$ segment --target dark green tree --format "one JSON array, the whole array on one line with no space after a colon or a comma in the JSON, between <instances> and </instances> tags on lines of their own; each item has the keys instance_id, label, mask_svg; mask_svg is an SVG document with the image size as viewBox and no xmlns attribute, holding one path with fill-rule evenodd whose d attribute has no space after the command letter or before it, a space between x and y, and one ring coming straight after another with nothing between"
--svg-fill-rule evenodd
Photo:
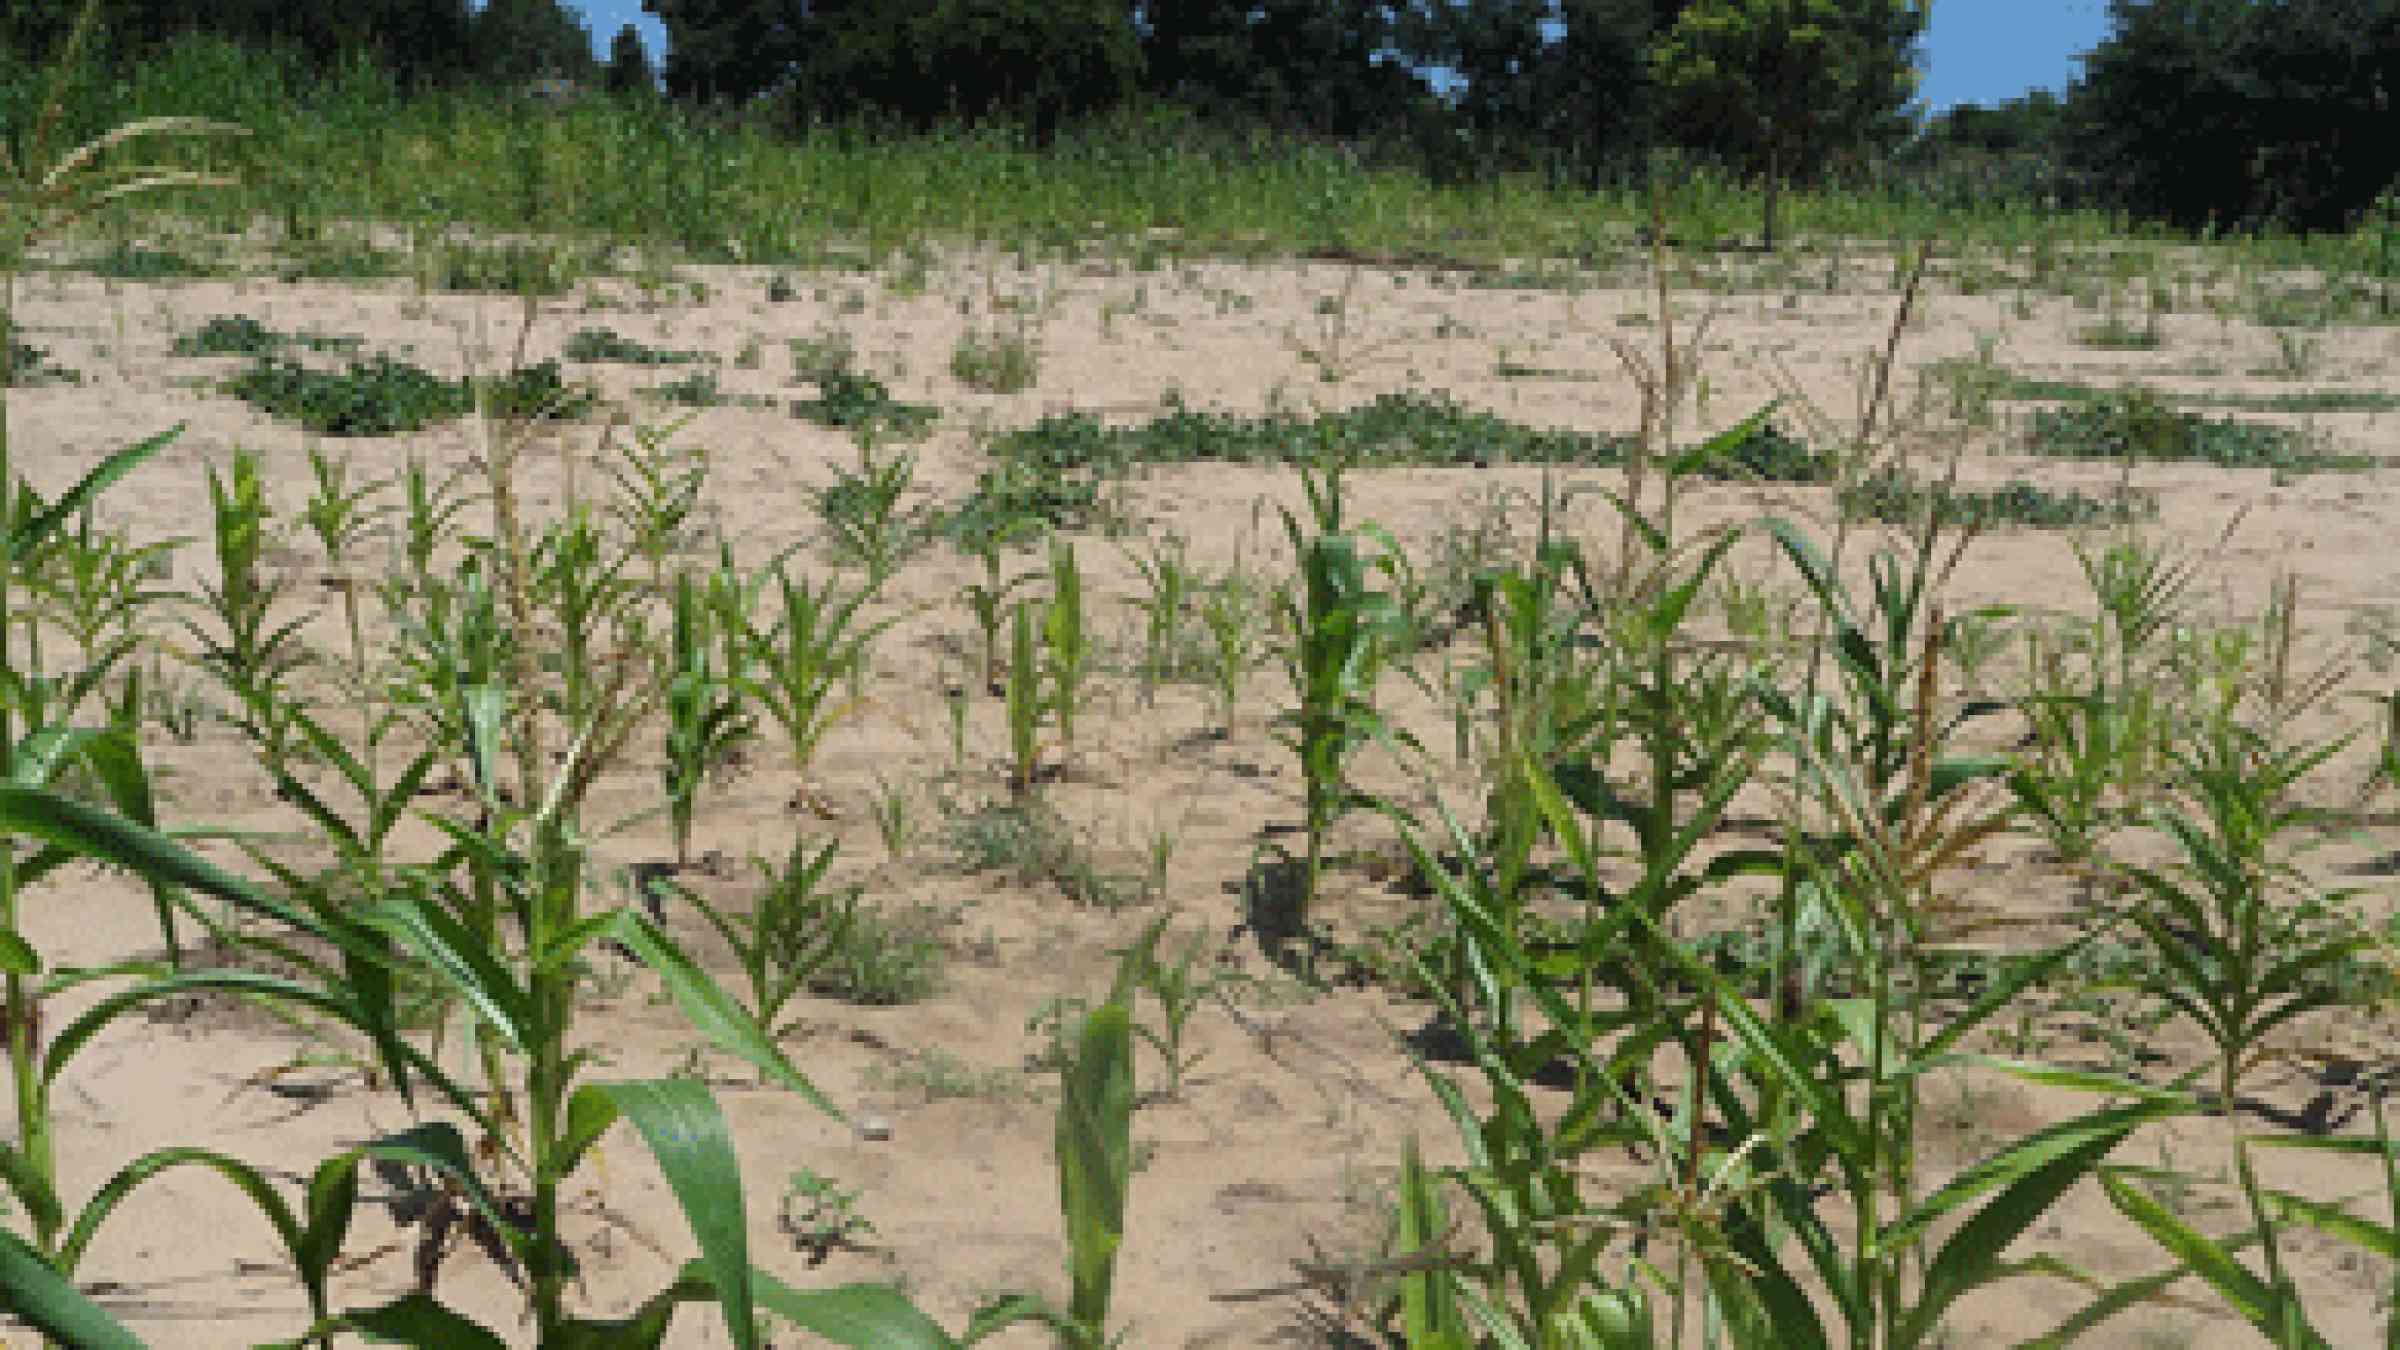
<instances>
[{"instance_id":1,"label":"dark green tree","mask_svg":"<svg viewBox=\"0 0 2400 1350\"><path fill-rule=\"evenodd\" d=\"M1446 98L1454 120L1452 138L1480 169L1522 168L1537 162L1573 170L1586 181L1596 181L1608 161L1628 158L1644 137L1650 78L1645 56L1664 13L1675 7L1656 0L1423 0L1405 13L1401 25L1410 65L1443 68L1455 78Z\"/></svg>"},{"instance_id":2,"label":"dark green tree","mask_svg":"<svg viewBox=\"0 0 2400 1350\"><path fill-rule=\"evenodd\" d=\"M473 68L482 79L506 85L519 85L547 78L589 81L596 73L597 64L591 49L591 34L578 17L555 0L486 0L483 8L476 13L470 36Z\"/></svg>"},{"instance_id":3,"label":"dark green tree","mask_svg":"<svg viewBox=\"0 0 2400 1350\"><path fill-rule=\"evenodd\" d=\"M405 85L461 74L460 59L474 24L466 0L316 0L213 0L202 5L186 0L103 0L100 10L101 42L95 56L124 63L137 63L167 43L189 35L214 36L256 47L290 50L320 73L362 53L387 69ZM0 45L37 66L49 61L80 7L55 0L0 0Z\"/></svg>"},{"instance_id":4,"label":"dark green tree","mask_svg":"<svg viewBox=\"0 0 2400 1350\"><path fill-rule=\"evenodd\" d=\"M1347 139L1398 134L1427 106L1427 90L1399 49L1400 29L1392 6L1372 0L1158 0L1145 6L1144 70L1147 89L1211 115L1263 123L1278 130Z\"/></svg>"},{"instance_id":5,"label":"dark green tree","mask_svg":"<svg viewBox=\"0 0 2400 1350\"><path fill-rule=\"evenodd\" d=\"M656 91L657 77L640 34L633 24L625 24L612 40L604 84L611 94L626 95L652 94Z\"/></svg>"},{"instance_id":6,"label":"dark green tree","mask_svg":"<svg viewBox=\"0 0 2400 1350\"><path fill-rule=\"evenodd\" d=\"M1908 128L1903 114L1917 84L1916 50L1928 15L1925 0L1692 0L1657 41L1650 56L1665 121L1683 144L1718 154L1765 183L1764 245L1775 247L1779 189L1787 179L1808 180L1821 174L1835 157L1897 142Z\"/></svg>"},{"instance_id":7,"label":"dark green tree","mask_svg":"<svg viewBox=\"0 0 2400 1350\"><path fill-rule=\"evenodd\" d=\"M2232 228L2274 223L2303 230L2340 228L2400 172L2400 0L2115 0L2111 35L2086 58L2085 72L2069 97L2070 138L2078 164L2114 187L2119 204L2136 213L2194 228L2212 220Z\"/></svg>"},{"instance_id":8,"label":"dark green tree","mask_svg":"<svg viewBox=\"0 0 2400 1350\"><path fill-rule=\"evenodd\" d=\"M744 102L788 83L806 48L814 11L825 8L802 0L643 0L643 9L662 21L668 45L662 73L667 92L676 99L702 103Z\"/></svg>"},{"instance_id":9,"label":"dark green tree","mask_svg":"<svg viewBox=\"0 0 2400 1350\"><path fill-rule=\"evenodd\" d=\"M820 0L813 8L793 77L798 103L813 116L840 119L867 110L921 127L945 120L1023 119L1045 141L1063 118L1110 107L1135 89L1141 56L1132 16L1121 0Z\"/></svg>"}]
</instances>

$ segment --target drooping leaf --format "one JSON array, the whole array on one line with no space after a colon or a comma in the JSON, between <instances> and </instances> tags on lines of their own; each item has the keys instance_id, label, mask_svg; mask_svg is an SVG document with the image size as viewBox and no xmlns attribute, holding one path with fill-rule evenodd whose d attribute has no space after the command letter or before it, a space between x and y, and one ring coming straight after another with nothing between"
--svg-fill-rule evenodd
<instances>
[{"instance_id":1,"label":"drooping leaf","mask_svg":"<svg viewBox=\"0 0 2400 1350\"><path fill-rule=\"evenodd\" d=\"M0 1306L60 1343L81 1350L143 1350L143 1343L49 1265L34 1248L12 1233L0 1229Z\"/></svg>"},{"instance_id":2,"label":"drooping leaf","mask_svg":"<svg viewBox=\"0 0 2400 1350\"><path fill-rule=\"evenodd\" d=\"M643 1136L673 1192L701 1249L700 1262L717 1294L733 1343L741 1350L755 1350L759 1343L747 1246L747 1229L739 1165L725 1118L705 1085L684 1078L638 1082L590 1084L576 1093L598 1093Z\"/></svg>"}]
</instances>

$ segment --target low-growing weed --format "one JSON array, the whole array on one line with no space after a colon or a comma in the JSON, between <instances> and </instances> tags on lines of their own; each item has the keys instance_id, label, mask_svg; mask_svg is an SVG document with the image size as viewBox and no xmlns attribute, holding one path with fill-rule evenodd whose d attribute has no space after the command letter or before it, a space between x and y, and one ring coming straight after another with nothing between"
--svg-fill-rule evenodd
<instances>
[{"instance_id":1,"label":"low-growing weed","mask_svg":"<svg viewBox=\"0 0 2400 1350\"><path fill-rule=\"evenodd\" d=\"M452 244L433 249L430 264L422 273L434 289L456 292L535 296L563 295L585 267L584 260L575 259L554 248L515 243L488 247Z\"/></svg>"},{"instance_id":2,"label":"low-growing weed","mask_svg":"<svg viewBox=\"0 0 2400 1350\"><path fill-rule=\"evenodd\" d=\"M818 378L819 394L815 399L795 400L791 405L793 416L825 426L840 428L874 428L891 435L906 437L923 434L940 415L938 407L895 400L886 386L873 376L844 370L825 373Z\"/></svg>"},{"instance_id":3,"label":"low-growing weed","mask_svg":"<svg viewBox=\"0 0 2400 1350\"><path fill-rule=\"evenodd\" d=\"M655 348L602 327L585 327L569 338L561 352L565 360L581 363L608 363L647 366L693 364L707 359L697 351Z\"/></svg>"},{"instance_id":4,"label":"low-growing weed","mask_svg":"<svg viewBox=\"0 0 2400 1350\"><path fill-rule=\"evenodd\" d=\"M1896 526L1922 526L1930 515L1934 528L1946 531L2014 526L2037 529L2071 529L2130 523L2154 518L2159 510L2153 494L2131 493L2100 498L2079 491L2047 489L2017 478L1995 489L1968 489L1945 483L1928 485L1899 469L1887 467L1842 490L1842 508L1853 517Z\"/></svg>"},{"instance_id":5,"label":"low-growing weed","mask_svg":"<svg viewBox=\"0 0 2400 1350\"><path fill-rule=\"evenodd\" d=\"M873 1064L863 1076L868 1086L876 1090L914 1095L929 1103L950 1100L1015 1101L1027 1096L1030 1089L1021 1071L1006 1067L977 1069L943 1047L929 1047L918 1050L894 1064Z\"/></svg>"},{"instance_id":6,"label":"low-growing weed","mask_svg":"<svg viewBox=\"0 0 2400 1350\"><path fill-rule=\"evenodd\" d=\"M1011 461L980 473L972 492L949 512L942 529L962 551L979 554L986 539L1019 531L1066 531L1105 526L1115 517L1097 484L1092 479L1043 472L1030 466Z\"/></svg>"},{"instance_id":7,"label":"low-growing weed","mask_svg":"<svg viewBox=\"0 0 2400 1350\"><path fill-rule=\"evenodd\" d=\"M2053 457L2157 462L2190 461L2230 468L2265 468L2288 472L2354 469L2370 466L2369 457L2322 453L2307 449L2298 434L2284 427L2229 419L2213 419L2173 409L2153 391L2137 387L2116 392L2093 401L2033 413L2027 446L2031 453Z\"/></svg>"},{"instance_id":8,"label":"low-growing weed","mask_svg":"<svg viewBox=\"0 0 2400 1350\"><path fill-rule=\"evenodd\" d=\"M222 269L200 261L178 250L121 242L82 264L82 269L96 276L114 280L149 281L205 278L220 275Z\"/></svg>"},{"instance_id":9,"label":"low-growing weed","mask_svg":"<svg viewBox=\"0 0 2400 1350\"><path fill-rule=\"evenodd\" d=\"M174 355L188 357L233 355L265 357L292 345L319 352L357 350L365 340L355 336L328 336L285 333L270 328L249 315L216 315L195 331L177 338L172 347Z\"/></svg>"},{"instance_id":10,"label":"low-growing weed","mask_svg":"<svg viewBox=\"0 0 2400 1350\"><path fill-rule=\"evenodd\" d=\"M1135 904L1144 892L1141 877L1103 870L1069 823L1041 797L1029 795L1014 800L969 806L954 802L942 803L948 817L945 841L955 867L966 874L998 873L1022 887L1049 886L1078 907L1117 910Z\"/></svg>"},{"instance_id":11,"label":"low-growing weed","mask_svg":"<svg viewBox=\"0 0 2400 1350\"><path fill-rule=\"evenodd\" d=\"M790 1175L778 1209L777 1225L813 1267L820 1265L838 1248L854 1247L875 1234L875 1227L857 1211L861 1192L843 1187L812 1169L803 1167Z\"/></svg>"},{"instance_id":12,"label":"low-growing weed","mask_svg":"<svg viewBox=\"0 0 2400 1350\"><path fill-rule=\"evenodd\" d=\"M2109 351L2151 351L2159 349L2164 343L2154 314L2148 323L2138 326L2128 323L2120 316L2112 314L2100 324L2087 326L2077 331L2076 340L2085 347Z\"/></svg>"},{"instance_id":13,"label":"low-growing weed","mask_svg":"<svg viewBox=\"0 0 2400 1350\"><path fill-rule=\"evenodd\" d=\"M1613 466L1623 461L1624 438L1528 427L1440 396L1394 393L1349 409L1302 417L1280 412L1254 418L1176 407L1145 424L1114 428L1083 412L1053 415L996 439L990 453L1003 462L1020 462L1050 473L1077 471L1117 474L1137 465L1221 462L1298 465L1315 462L1330 445L1354 467L1490 467L1506 464ZM1698 471L1708 476L1787 482L1824 481L1832 472L1821 456L1771 423L1765 423L1725 448Z\"/></svg>"},{"instance_id":14,"label":"low-growing weed","mask_svg":"<svg viewBox=\"0 0 2400 1350\"><path fill-rule=\"evenodd\" d=\"M226 391L275 417L290 419L315 434L338 437L380 437L417 431L433 424L462 417L476 409L479 392L488 398L492 416L518 418L579 416L590 404L589 392L565 385L555 361L523 368L508 376L483 380L448 380L380 353L367 362L353 362L341 374L319 371L290 360L266 357L225 385Z\"/></svg>"},{"instance_id":15,"label":"low-growing weed","mask_svg":"<svg viewBox=\"0 0 2400 1350\"><path fill-rule=\"evenodd\" d=\"M714 370L697 370L677 379L642 389L643 396L670 405L694 409L704 409L725 406L761 407L770 405L772 401L761 396L739 394L724 390Z\"/></svg>"},{"instance_id":16,"label":"low-growing weed","mask_svg":"<svg viewBox=\"0 0 2400 1350\"><path fill-rule=\"evenodd\" d=\"M856 359L855 344L847 331L825 326L812 335L788 339L793 381L801 383L823 384L834 377L851 373Z\"/></svg>"},{"instance_id":17,"label":"low-growing weed","mask_svg":"<svg viewBox=\"0 0 2400 1350\"><path fill-rule=\"evenodd\" d=\"M918 901L896 909L885 904L859 905L850 912L849 920L807 982L811 992L866 1006L895 1006L920 1002L942 990L947 956L942 936L957 922L957 911Z\"/></svg>"}]
</instances>

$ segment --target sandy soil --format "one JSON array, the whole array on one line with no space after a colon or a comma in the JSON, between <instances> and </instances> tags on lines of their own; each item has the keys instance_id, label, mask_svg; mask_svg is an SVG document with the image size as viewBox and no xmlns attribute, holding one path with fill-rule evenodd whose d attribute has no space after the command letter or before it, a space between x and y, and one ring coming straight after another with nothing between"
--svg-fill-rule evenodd
<instances>
[{"instance_id":1,"label":"sandy soil","mask_svg":"<svg viewBox=\"0 0 2400 1350\"><path fill-rule=\"evenodd\" d=\"M748 892L747 854L781 856L796 830L833 833L871 900L954 910L946 988L921 1006L872 1010L811 998L791 1053L839 1103L890 1122L888 1140L865 1140L722 1059L702 1058L737 1129L759 1259L797 1284L899 1279L951 1325L995 1290L1065 1291L1051 1143L1056 1077L1027 1070L1042 1041L1026 1024L1049 999L1099 994L1118 948L1163 908L1253 984L1195 1026L1202 1059L1182 1096L1145 1107L1117 1305L1134 1347L1327 1345L1295 1261L1371 1256L1384 1232L1404 1135L1417 1134L1436 1161L1457 1157L1456 1137L1394 1038L1429 1010L1370 987L1308 996L1240 934L1240 885L1264 837L1299 821L1299 775L1263 727L1288 691L1272 664L1252 677L1238 735L1210 741L1204 690L1173 684L1145 708L1126 669L1137 643L1135 548L1088 538L1081 553L1111 659L1076 762L1047 795L1109 869L1136 874L1155 830L1176 840L1162 897L1114 914L950 866L934 793L970 801L999 792L1005 740L995 699L975 699L963 778L954 785L942 690L964 678L973 627L954 596L976 565L937 546L899 573L886 604L907 616L878 646L868 711L833 734L818 765L836 822L793 813L787 776L759 766L705 798L696 849L731 861L685 879L738 903ZM1451 276L1317 264L1047 265L946 254L917 295L895 293L891 275L800 275L796 300L768 304L766 271L685 269L663 295L600 280L541 307L526 347L538 359L586 324L723 357L722 385L775 403L701 411L678 436L712 453L708 514L751 562L815 532L810 493L853 453L847 436L791 418L785 339L838 327L896 393L946 410L920 451L925 499L956 499L983 465L976 434L1073 407L1129 418L1174 391L1195 408L1346 406L1386 390L1436 390L1532 424L1630 432L1639 400L1610 343L1650 344L1652 295L1626 277L1587 291L1476 289ZM203 467L243 444L265 456L279 509L295 511L307 493L306 436L208 387L237 363L172 357L169 343L215 314L247 313L279 329L354 334L447 373L504 365L519 336L515 300L415 293L409 284L133 283L39 273L21 289L25 334L86 379L12 395L14 456L37 486L54 491L103 450L183 422L176 445L109 495L106 516L146 537L207 537ZM204 1143L299 1175L334 1149L408 1122L402 1103L310 1058L331 1047L255 1013L214 1008L121 1028L87 1053L58 1096L67 1191L85 1196L126 1159L162 1143ZM2143 466L2132 477L2163 503L2162 532L2209 556L2198 612L2253 617L2276 569L2301 577L2307 664L2352 651L2351 616L2400 601L2388 554L2400 504L2388 471L2271 480L2267 473ZM195 1173L162 1179L105 1230L83 1266L109 1305L160 1346L221 1346L296 1333L306 1313L262 1223L219 1182ZM1915 370L1996 339L1998 362L2022 374L2275 393L2276 336L2236 318L2170 314L2157 352L2095 352L2073 338L2099 315L2057 297L1968 296L1936 283L1900 353L1903 402L1919 394ZM1896 303L1885 264L1853 262L1842 289L1681 291L1679 310L1707 314L1705 425L1735 421L1787 384L1848 422L1864 356L1881 345ZM625 1310L693 1250L670 1197L632 1134L619 1131L577 1195L573 1227L594 1313ZM1153 472L1127 490L1140 534L1182 533L1204 569L1244 557L1286 566L1272 504L1299 501L1293 474L1213 468ZM205 723L190 745L158 740L171 822L257 832L295 828L231 727ZM52 963L96 963L157 948L147 899L119 878L80 876L40 891L27 928ZM1421 550L1539 475L1501 470L1362 473L1355 508ZM1981 538L1951 586L1951 608L1994 601L2082 613L2088 605L2065 535L2017 530ZM687 1065L696 1042L646 973L630 972L589 1000L582 1029L615 1076L652 1076ZM2001 1080L1936 1083L1928 1162L1937 1175L2066 1111L2075 1101ZM1042 359L1037 386L1010 398L969 392L947 370L957 336L1012 296L1030 305ZM875 1233L812 1270L777 1224L777 1197L801 1167L854 1189ZM2295 1234L2299 1273L2334 1343L2366 1344L2385 1272L2323 1239ZM2157 1252L2087 1185L2036 1236L2103 1280L2159 1268ZM2021 918L2061 914L2075 883L2022 840L1997 847L1959 881L1962 903ZM2008 426L1976 432L1927 422L1918 454L1963 447L1963 478L2105 487L2117 471L2011 456ZM2243 1344L2247 1336L2197 1285L2110 1324L2097 1345ZM2400 390L2400 328L2327 329L2310 385ZM1955 1344L2037 1333L2081 1300L2056 1283L2022 1285L1964 1305ZM409 1240L377 1206L363 1218L338 1298L366 1304L409 1287ZM563 430L525 466L528 514L557 511L566 461L595 485L599 421ZM1324 912L1348 934L1400 920L1422 902L1358 869L1341 871ZM1830 509L1823 491L1706 487L1691 497L1693 523ZM467 1251L443 1270L443 1297L527 1339L504 1278ZM2224 1127L2197 1120L2138 1137L2120 1157L2217 1170ZM656 804L657 738L646 733L591 804L598 821ZM878 782L907 792L926 828L910 853L888 858L871 818ZM2389 453L2389 415L2297 417L2337 449ZM339 609L298 539L279 556L330 647ZM2373 1190L2368 1176L2275 1158L2269 1179L2335 1196ZM934 1048L975 1072L970 1095L935 1100L907 1069ZM603 869L668 855L655 818L597 845ZM639 417L666 417L633 392L681 372L583 367ZM2342 882L2385 848L2371 836L2334 838L2310 863ZM405 442L440 466L470 464L474 439L456 425ZM2378 1029L2358 1023L2320 1048L2391 1066ZM2304 1105L2318 1079L2298 1063L2262 1075L2283 1107ZM1790 572L1746 545L1734 569L1796 597ZM1437 746L1450 732L1433 705L1402 691L1394 704ZM1585 497L1571 518L1605 552L1617 537L1604 504ZM2061 1022L2050 1055L2101 1066L2107 1054ZM402 441L342 445L371 474L399 465ZM692 914L674 915L675 931L722 968L723 953ZM674 1345L722 1344L712 1315L680 1320ZM205 579L205 545L178 554L175 584ZM2327 775L2346 792L2365 762L2350 752ZM1358 818L1343 837L1372 846L1389 830ZM2337 1118L2352 1120L2358 1094L2335 1088ZM1502 379L1502 362L1551 374ZM1401 784L1369 755L1369 781ZM2204 1198L2197 1220L2233 1221ZM2367 720L2355 699L2328 714Z\"/></svg>"}]
</instances>

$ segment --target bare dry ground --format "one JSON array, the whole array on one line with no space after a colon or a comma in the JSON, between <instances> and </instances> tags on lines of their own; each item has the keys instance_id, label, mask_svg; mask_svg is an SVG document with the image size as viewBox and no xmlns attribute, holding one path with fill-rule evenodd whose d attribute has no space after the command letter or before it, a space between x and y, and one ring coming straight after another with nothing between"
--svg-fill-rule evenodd
<instances>
[{"instance_id":1,"label":"bare dry ground","mask_svg":"<svg viewBox=\"0 0 2400 1350\"><path fill-rule=\"evenodd\" d=\"M1242 927L1244 878L1300 816L1299 774L1268 726L1290 689L1272 661L1251 676L1236 733L1220 740L1204 687L1172 682L1145 705L1131 673L1139 641L1135 555L1175 531L1204 572L1244 560L1279 578L1291 567L1274 506L1300 502L1295 473L1218 465L1155 470L1128 483L1125 534L1079 544L1107 656L1071 762L1043 794L1096 867L1138 894L1154 838L1172 840L1158 890L1119 910L1075 906L1054 885L962 870L949 843L961 813L1004 794L999 702L973 690L959 765L945 697L970 682L974 630L957 596L977 564L937 544L902 568L878 605L900 621L876 648L865 711L832 734L815 773L835 819L796 810L770 734L731 783L704 796L689 884L740 904L753 887L749 855L782 856L797 831L841 841L840 872L895 912L913 906L948 958L938 993L897 1009L807 998L792 1055L839 1104L889 1122L889 1139L866 1139L706 1054L648 975L628 967L594 983L581 1030L615 1075L709 1074L734 1123L749 1192L753 1252L796 1284L898 1279L950 1325L996 1290L1065 1288L1041 1010L1103 992L1118 949L1162 910L1206 943L1232 1004L1198 1014L1198 1061L1182 1094L1144 1106L1117 1306L1135 1347L1326 1345L1336 1283L1294 1266L1371 1258L1385 1234L1404 1136L1453 1161L1457 1137L1396 1039L1431 1011L1369 981L1313 993L1268 962ZM762 401L695 412L674 437L709 452L708 520L752 566L820 533L812 497L855 452L848 435L792 418L786 340L838 329L894 393L944 410L919 452L918 500L955 501L986 465L979 436L1073 408L1125 422L1176 396L1194 409L1345 408L1386 390L1436 391L1534 426L1632 432L1639 401L1612 343L1655 343L1655 297L1637 277L1507 288L1453 274L1308 263L1035 264L946 252L923 273L807 273L775 304L765 270L684 268L664 287L597 279L540 306L524 346L538 360L586 324L716 356L722 389ZM31 276L19 299L24 335L85 378L11 395L16 462L51 491L104 450L182 422L182 438L110 496L106 515L144 537L207 537L203 467L246 445L262 454L279 511L306 497L308 436L212 388L236 363L173 356L170 343L215 314L249 314L277 329L351 335L446 374L505 366L521 337L517 300L418 292L407 283L109 282L61 270ZM216 1007L114 1033L61 1093L63 1171L74 1194L148 1146L200 1142L301 1174L319 1157L408 1119L304 1029ZM2164 315L2155 351L2097 351L2076 339L2099 315L2057 295L1965 295L1936 278L1900 348L1900 401L1928 403L1907 441L1926 466L1958 449L1961 479L2112 489L2120 469L2015 454L2016 403L1982 429L1951 418L1947 382L1917 372L1979 351L2022 375L2259 395L2291 391L2289 335L2196 308ZM2312 474L2144 464L2130 478L2160 499L2157 535L2205 561L2196 614L2253 619L2281 568L2300 581L2304 665L2356 656L2356 617L2400 605L2389 558L2400 507L2389 470ZM292 1334L307 1314L254 1213L198 1174L161 1181L106 1232L83 1266L110 1306L158 1345L215 1347ZM1898 303L1888 258L1857 256L1776 285L1738 276L1676 293L1684 334L1705 314L1705 393L1687 431L1727 425L1788 390L1845 424ZM689 1236L639 1143L621 1131L573 1206L588 1308L618 1312L689 1255ZM1499 468L1356 474L1353 512L1389 526L1414 556L1496 519L1522 542L1539 471ZM154 737L173 824L261 832L297 830L234 728L203 717L189 743ZM2005 528L1975 540L1946 601L2086 614L2091 605L2065 533ZM56 963L100 962L157 947L147 896L97 875L44 893L27 929ZM2072 1105L2011 1081L1960 1076L1933 1085L1929 1167L1942 1174ZM2036 922L2066 915L2078 883L2028 838L2000 843L1950 883L1963 907ZM2324 1239L2297 1234L2298 1272L2335 1344L2368 1343L2385 1272ZM2086 1185L2033 1238L2107 1280L2159 1268L2159 1253ZM851 1189L872 1233L813 1268L778 1222L778 1199L801 1168ZM2304 387L2400 392L2400 328L2311 332ZM2172 1301L2126 1314L2089 1344L2230 1346L2250 1335L2192 1281ZM594 493L604 416L547 431L524 463L527 514L550 519L568 486ZM1011 397L968 391L949 372L961 332L995 324L1038 341L1039 380ZM1338 868L1323 916L1360 944L1429 905L1388 869ZM1965 1305L1953 1344L2037 1334L2082 1300L2068 1285L2026 1283ZM2128 1062L2085 1014L2020 1029L2055 1061L2167 1075L2145 1052L2189 1056L2189 1036L2161 1029ZM336 1288L349 1304L408 1288L411 1238L377 1208ZM1694 526L1777 512L1833 521L1826 489L1712 485L1689 498ZM2359 1093L2297 1059L2268 1073L2270 1105L2362 1127ZM410 449L442 468L475 463L475 431L457 423L404 439L339 443L363 474L390 473ZM2372 825L2329 837L2308 865L2331 882L2365 885L2380 918L2386 841ZM2207 1169L2224 1156L2222 1122L2197 1119L2137 1136L2119 1157ZM657 736L646 732L592 800L594 822L658 805ZM525 1338L504 1277L466 1251L443 1271L444 1296ZM2273 414L2332 449L2387 455L2389 413ZM279 556L323 646L340 644L337 596L298 537ZM682 417L638 392L685 372L575 366L641 421ZM600 873L672 854L655 815L595 844ZM2269 1180L2332 1196L2375 1190L2374 1178L2277 1157ZM1395 678L1391 708L1432 747L1451 743L1445 709ZM2382 1029L2355 1018L2313 1052L2388 1069ZM1764 544L1742 546L1731 571L1787 602L1800 587ZM2364 741L2327 770L2320 796L2348 806L2369 762ZM1618 536L1606 502L1580 497L1567 523L1606 554ZM918 828L895 856L875 823L885 792L901 794ZM1344 846L1389 856L1389 827L1363 814L1341 826ZM1414 801L1427 791L1370 750L1361 776ZM721 969L723 951L692 913L670 911L673 930ZM2374 706L2356 697L2325 704L2321 725L2373 725ZM2214 1191L2187 1198L2195 1223L2230 1226L2236 1213ZM675 1345L721 1344L711 1316L682 1318ZM175 585L206 579L204 543L177 555ZM1474 777L1444 751L1446 797L1465 803ZM2360 664L2345 693L2376 691L2385 678Z\"/></svg>"}]
</instances>

